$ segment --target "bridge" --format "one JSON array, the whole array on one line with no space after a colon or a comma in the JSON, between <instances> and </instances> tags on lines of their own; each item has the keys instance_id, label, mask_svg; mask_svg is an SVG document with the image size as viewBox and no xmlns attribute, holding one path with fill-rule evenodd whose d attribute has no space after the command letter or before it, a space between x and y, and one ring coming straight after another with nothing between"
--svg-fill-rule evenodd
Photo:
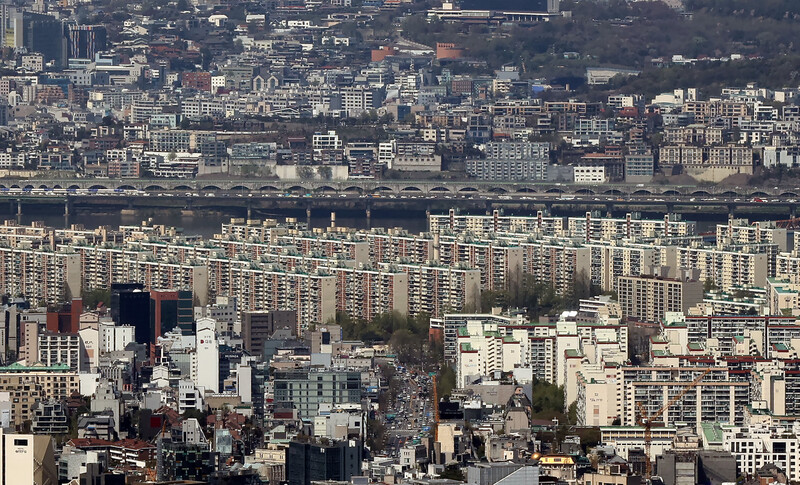
<instances>
[{"instance_id":1,"label":"bridge","mask_svg":"<svg viewBox=\"0 0 800 485\"><path fill-rule=\"evenodd\" d=\"M158 180L120 180L98 179L52 180L38 178L25 180L0 179L0 200L8 204L8 212L20 219L24 211L34 207L51 212L61 205L65 217L81 212L93 213L99 210L113 210L132 214L138 209L176 209L188 217L209 210L219 210L249 218L277 211L304 212L310 222L312 211L358 211L364 213L369 225L373 210L415 211L431 213L444 213L451 208L489 213L495 208L534 214L539 210L549 213L556 211L573 213L597 209L608 214L636 211L672 213L711 213L733 215L737 212L762 213L774 219L796 218L800 202L800 189L775 187L771 189L733 189L726 187L673 186L638 186L615 184L596 185L427 181L421 182L376 180L331 182L327 181Z\"/></svg>"},{"instance_id":2,"label":"bridge","mask_svg":"<svg viewBox=\"0 0 800 485\"><path fill-rule=\"evenodd\" d=\"M29 179L0 179L0 191L6 189L21 189L31 191L35 189L96 190L141 190L149 192L169 191L184 192L215 192L256 193L330 194L433 195L445 194L456 195L475 195L492 196L501 195L522 196L536 194L545 194L585 196L599 195L720 197L733 198L761 198L780 197L790 199L800 198L800 187L770 187L764 188L719 186L715 185L601 184L597 185L537 182L467 181L433 180L387 180L365 179L338 181L319 180L215 179L58 179L33 178Z\"/></svg>"}]
</instances>

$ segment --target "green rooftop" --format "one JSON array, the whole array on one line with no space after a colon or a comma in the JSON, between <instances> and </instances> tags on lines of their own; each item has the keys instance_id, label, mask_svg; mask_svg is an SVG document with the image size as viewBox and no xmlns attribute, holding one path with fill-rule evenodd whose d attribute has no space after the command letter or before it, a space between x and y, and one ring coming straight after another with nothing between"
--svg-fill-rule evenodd
<instances>
[{"instance_id":1,"label":"green rooftop","mask_svg":"<svg viewBox=\"0 0 800 485\"><path fill-rule=\"evenodd\" d=\"M723 439L723 435L722 430L718 423L706 422L701 422L701 431L706 442L711 445L716 444L721 444Z\"/></svg>"},{"instance_id":2,"label":"green rooftop","mask_svg":"<svg viewBox=\"0 0 800 485\"><path fill-rule=\"evenodd\" d=\"M56 364L49 366L43 364L39 362L29 365L23 365L19 362L14 362L8 366L0 367L0 372L29 372L33 371L42 372L61 372L70 371L70 366L66 364Z\"/></svg>"}]
</instances>

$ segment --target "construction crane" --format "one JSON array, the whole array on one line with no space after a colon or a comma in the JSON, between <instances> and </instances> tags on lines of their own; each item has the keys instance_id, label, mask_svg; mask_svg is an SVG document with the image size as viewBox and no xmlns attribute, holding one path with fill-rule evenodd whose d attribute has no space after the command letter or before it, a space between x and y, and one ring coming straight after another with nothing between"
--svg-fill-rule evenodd
<instances>
[{"instance_id":1,"label":"construction crane","mask_svg":"<svg viewBox=\"0 0 800 485\"><path fill-rule=\"evenodd\" d=\"M433 401L433 441L434 443L438 442L438 436L439 414L439 405L437 385L437 379L436 375L432 375Z\"/></svg>"},{"instance_id":2,"label":"construction crane","mask_svg":"<svg viewBox=\"0 0 800 485\"><path fill-rule=\"evenodd\" d=\"M652 463L650 458L650 454L652 435L652 424L654 420L660 417L673 405L683 398L687 393L698 385L702 380L712 369L707 368L678 394L671 399L653 414L648 417L645 411L644 406L640 400L636 405L639 411L639 415L637 419L637 425L645 427L645 449L646 471L646 478L651 477L652 467Z\"/></svg>"}]
</instances>

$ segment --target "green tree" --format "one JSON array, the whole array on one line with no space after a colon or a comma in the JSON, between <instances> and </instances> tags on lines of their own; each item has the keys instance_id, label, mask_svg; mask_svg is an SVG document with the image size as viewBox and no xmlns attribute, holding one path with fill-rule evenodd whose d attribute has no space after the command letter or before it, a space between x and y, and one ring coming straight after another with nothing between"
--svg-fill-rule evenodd
<instances>
[{"instance_id":1,"label":"green tree","mask_svg":"<svg viewBox=\"0 0 800 485\"><path fill-rule=\"evenodd\" d=\"M456 388L456 377L455 373L451 367L444 365L442 368L437 378L437 392L439 397L449 396L454 388Z\"/></svg>"},{"instance_id":2,"label":"green tree","mask_svg":"<svg viewBox=\"0 0 800 485\"><path fill-rule=\"evenodd\" d=\"M388 440L385 426L380 421L372 419L367 419L367 433L366 444L373 453L379 453L384 451Z\"/></svg>"},{"instance_id":3,"label":"green tree","mask_svg":"<svg viewBox=\"0 0 800 485\"><path fill-rule=\"evenodd\" d=\"M304 180L309 180L314 178L315 170L310 166L297 166L297 175L299 179Z\"/></svg>"},{"instance_id":4,"label":"green tree","mask_svg":"<svg viewBox=\"0 0 800 485\"><path fill-rule=\"evenodd\" d=\"M110 289L94 289L92 290L84 291L82 294L83 306L90 309L95 309L101 302L105 307L110 307Z\"/></svg>"}]
</instances>

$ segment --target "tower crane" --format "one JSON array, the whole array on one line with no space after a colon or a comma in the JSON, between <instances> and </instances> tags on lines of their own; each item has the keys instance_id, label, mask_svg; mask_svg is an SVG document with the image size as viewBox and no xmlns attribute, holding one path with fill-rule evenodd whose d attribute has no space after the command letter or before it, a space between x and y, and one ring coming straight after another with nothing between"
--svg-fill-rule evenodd
<instances>
[{"instance_id":1,"label":"tower crane","mask_svg":"<svg viewBox=\"0 0 800 485\"><path fill-rule=\"evenodd\" d=\"M437 384L437 380L436 375L432 375L433 401L433 439L434 443L438 442L438 436L439 414L439 405Z\"/></svg>"},{"instance_id":2,"label":"tower crane","mask_svg":"<svg viewBox=\"0 0 800 485\"><path fill-rule=\"evenodd\" d=\"M671 399L653 414L648 416L641 401L636 403L639 413L637 420L637 425L645 427L645 449L646 471L646 478L650 477L652 470L652 463L650 458L650 454L652 435L652 424L654 420L660 417L673 405L683 398L687 393L698 385L707 374L711 372L712 368L706 368L703 372Z\"/></svg>"}]
</instances>

